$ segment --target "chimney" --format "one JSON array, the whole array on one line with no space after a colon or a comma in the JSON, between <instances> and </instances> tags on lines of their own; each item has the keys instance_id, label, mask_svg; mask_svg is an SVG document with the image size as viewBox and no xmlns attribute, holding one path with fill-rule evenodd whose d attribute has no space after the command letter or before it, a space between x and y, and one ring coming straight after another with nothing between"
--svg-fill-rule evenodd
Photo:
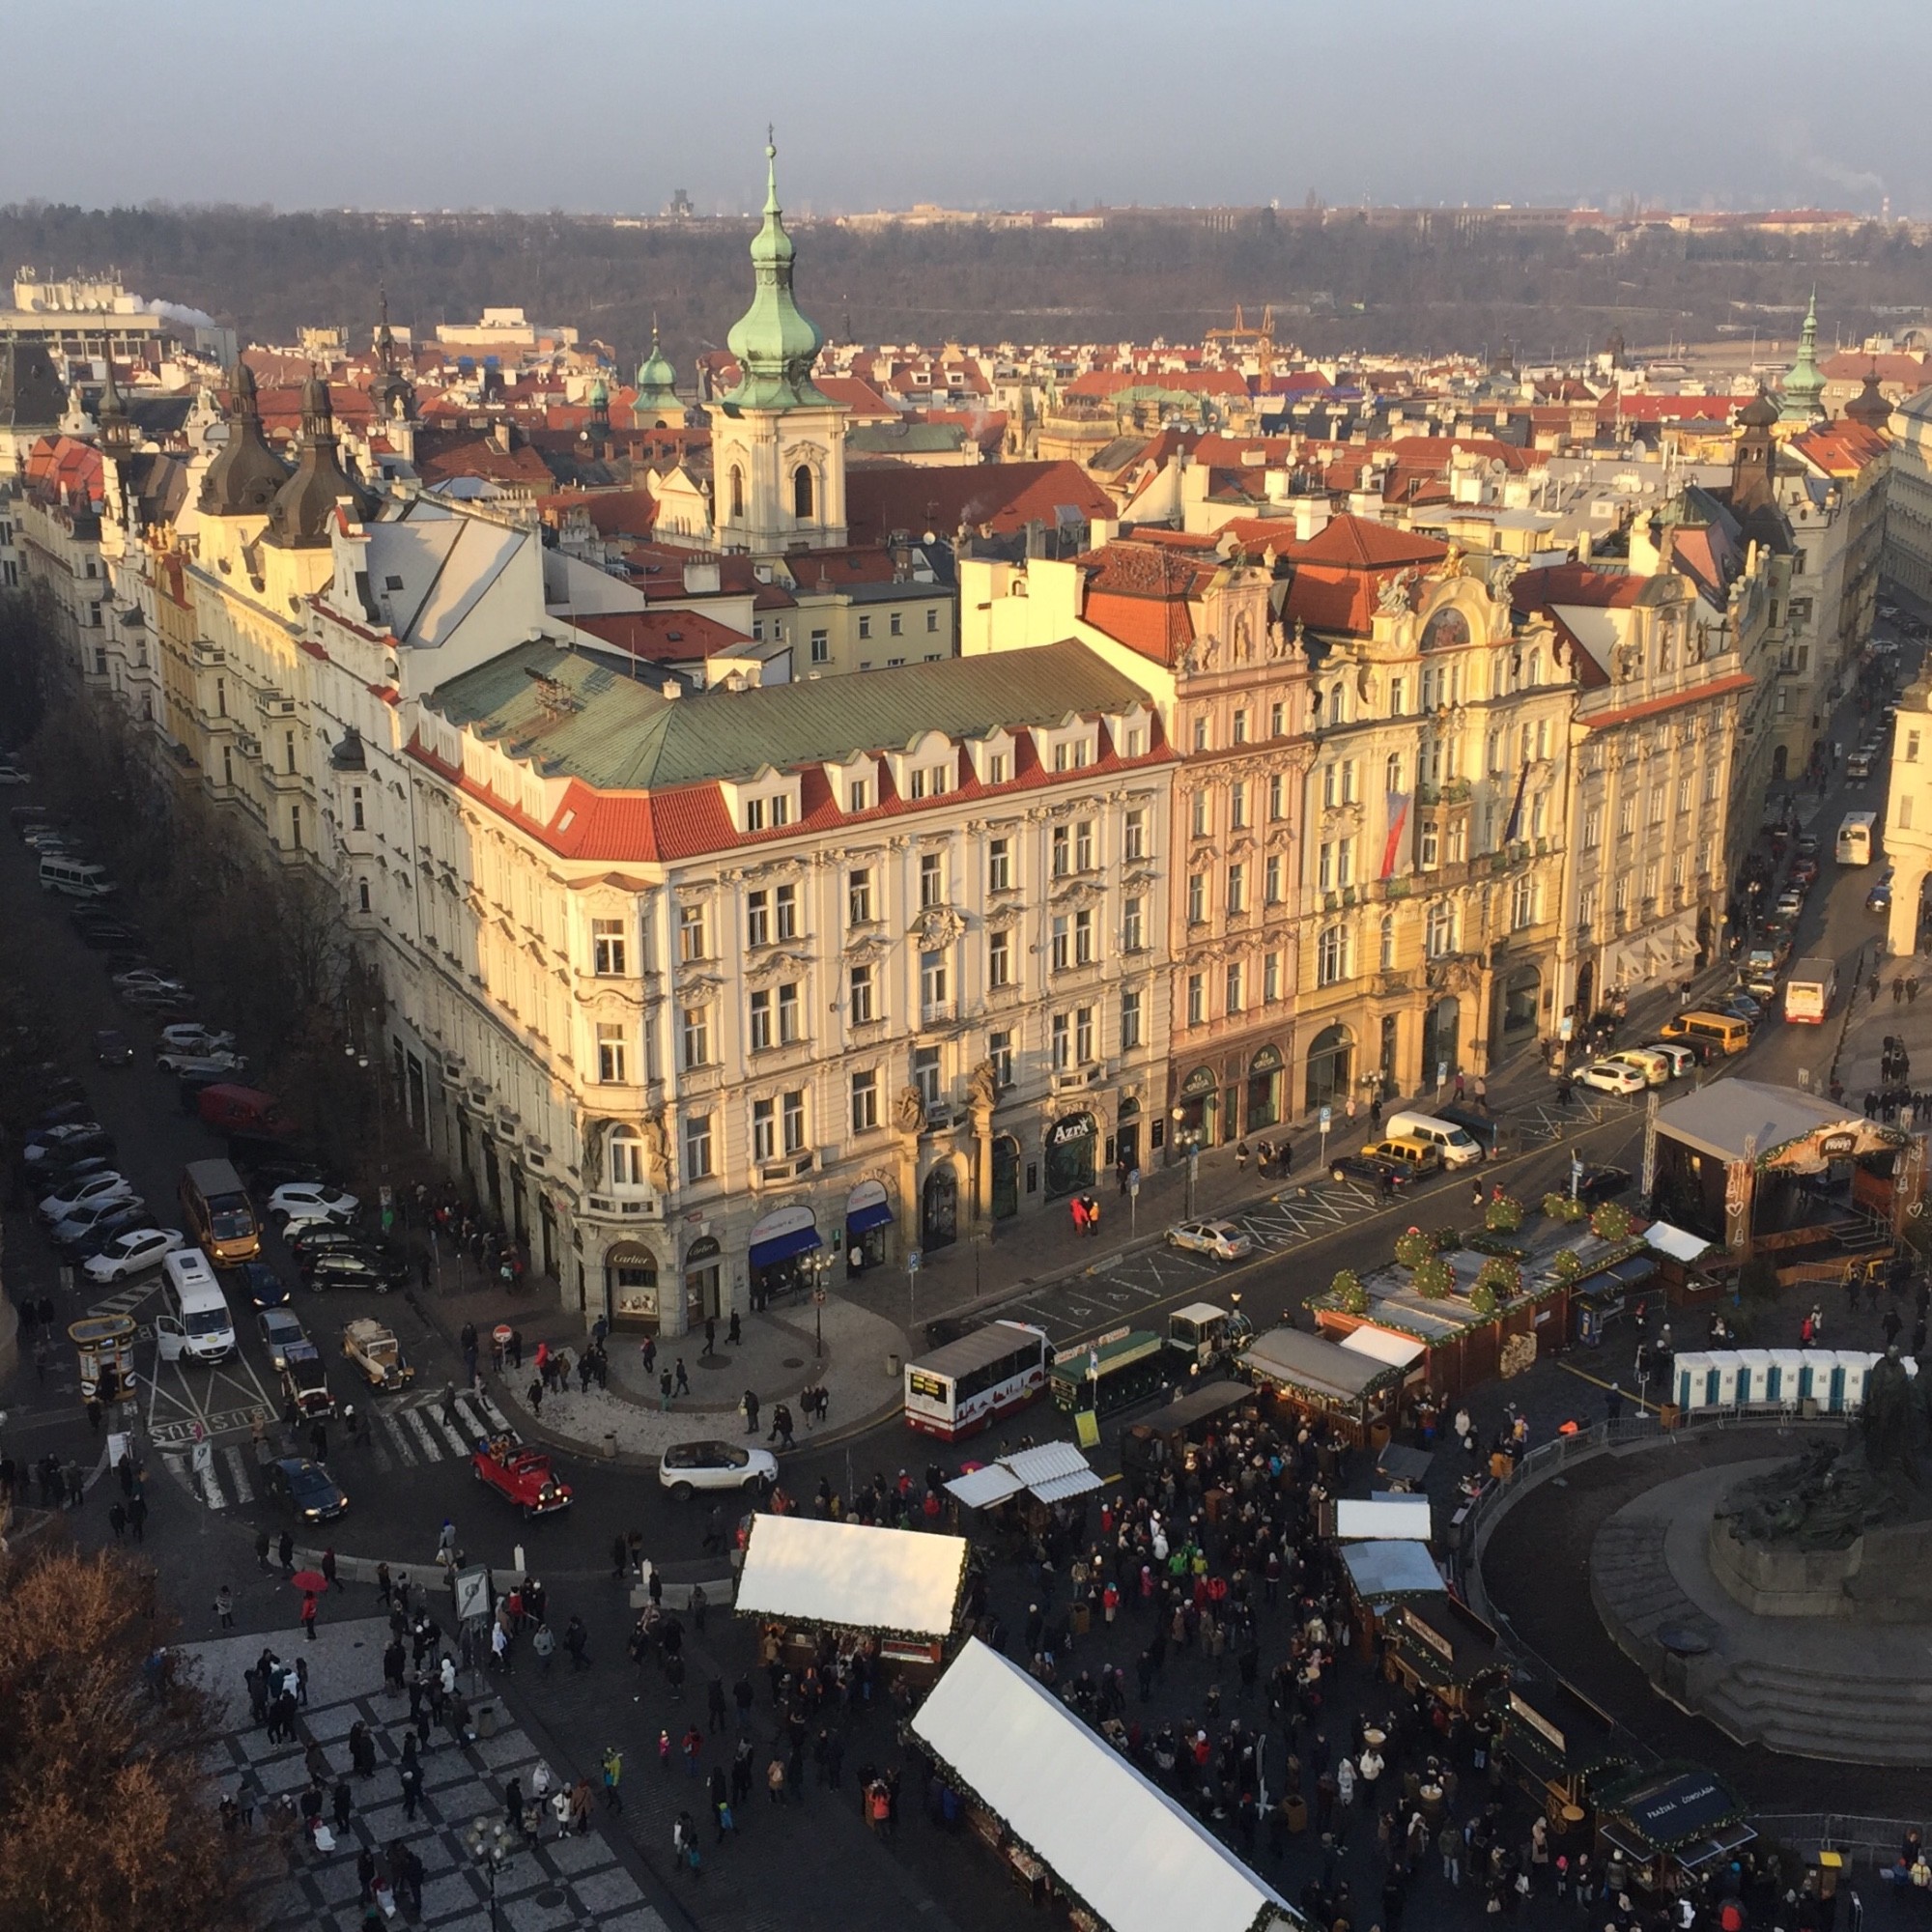
<instances>
[{"instance_id":1,"label":"chimney","mask_svg":"<svg viewBox=\"0 0 1932 1932\"><path fill-rule=\"evenodd\" d=\"M490 426L489 439L491 445L500 453L508 455L511 448L511 425L507 419L499 418Z\"/></svg>"}]
</instances>

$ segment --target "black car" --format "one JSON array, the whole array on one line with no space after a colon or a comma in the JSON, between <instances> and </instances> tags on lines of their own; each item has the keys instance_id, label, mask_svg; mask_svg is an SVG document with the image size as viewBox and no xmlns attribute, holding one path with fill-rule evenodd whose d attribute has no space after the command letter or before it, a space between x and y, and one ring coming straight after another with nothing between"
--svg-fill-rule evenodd
<instances>
[{"instance_id":1,"label":"black car","mask_svg":"<svg viewBox=\"0 0 1932 1932\"><path fill-rule=\"evenodd\" d=\"M1634 1178L1630 1171L1611 1165L1585 1164L1577 1184L1576 1199L1592 1206L1623 1194L1632 1186Z\"/></svg>"},{"instance_id":2,"label":"black car","mask_svg":"<svg viewBox=\"0 0 1932 1932\"><path fill-rule=\"evenodd\" d=\"M270 1463L265 1470L270 1496L281 1508L306 1522L320 1522L341 1517L349 1503L345 1492L322 1465L304 1458L284 1458Z\"/></svg>"},{"instance_id":3,"label":"black car","mask_svg":"<svg viewBox=\"0 0 1932 1932\"><path fill-rule=\"evenodd\" d=\"M84 1261L100 1252L121 1234L156 1225L154 1209L138 1198L114 1202L110 1210L102 1214L71 1239L55 1239L56 1248L65 1257L76 1262Z\"/></svg>"},{"instance_id":4,"label":"black car","mask_svg":"<svg viewBox=\"0 0 1932 1932\"><path fill-rule=\"evenodd\" d=\"M335 1288L365 1288L384 1294L408 1282L411 1272L408 1263L372 1247L335 1247L318 1252L303 1262L305 1277L311 1290L320 1291Z\"/></svg>"},{"instance_id":5,"label":"black car","mask_svg":"<svg viewBox=\"0 0 1932 1932\"><path fill-rule=\"evenodd\" d=\"M134 1057L133 1044L125 1034L115 1029L102 1029L95 1033L93 1042L95 1059L101 1066L119 1066L132 1064Z\"/></svg>"},{"instance_id":6,"label":"black car","mask_svg":"<svg viewBox=\"0 0 1932 1932\"><path fill-rule=\"evenodd\" d=\"M306 1223L293 1228L285 1236L289 1248L302 1266L322 1252L345 1248L396 1255L400 1253L386 1243L373 1240L368 1234L354 1227L331 1223ZM327 1177L315 1177L326 1181Z\"/></svg>"},{"instance_id":7,"label":"black car","mask_svg":"<svg viewBox=\"0 0 1932 1932\"><path fill-rule=\"evenodd\" d=\"M236 1142L231 1147L231 1159L256 1190L266 1194L290 1181L324 1181L329 1178L317 1163L258 1143Z\"/></svg>"},{"instance_id":8,"label":"black car","mask_svg":"<svg viewBox=\"0 0 1932 1932\"><path fill-rule=\"evenodd\" d=\"M242 1286L257 1310L285 1305L289 1293L288 1287L267 1262L256 1260L242 1264L239 1271Z\"/></svg>"},{"instance_id":9,"label":"black car","mask_svg":"<svg viewBox=\"0 0 1932 1932\"><path fill-rule=\"evenodd\" d=\"M1339 1153L1328 1158L1327 1171L1332 1179L1358 1178L1378 1186L1387 1179L1397 1190L1406 1188L1417 1177L1407 1168L1371 1157L1365 1153Z\"/></svg>"},{"instance_id":10,"label":"black car","mask_svg":"<svg viewBox=\"0 0 1932 1932\"><path fill-rule=\"evenodd\" d=\"M104 952L140 946L143 936L139 930L123 921L110 918L99 918L82 923L76 916L75 923L77 932L84 944L92 949Z\"/></svg>"},{"instance_id":11,"label":"black car","mask_svg":"<svg viewBox=\"0 0 1932 1932\"><path fill-rule=\"evenodd\" d=\"M29 1141L46 1130L87 1120L91 1111L85 1099L78 1098L63 1101L49 1107L29 1125L25 1137Z\"/></svg>"},{"instance_id":12,"label":"black car","mask_svg":"<svg viewBox=\"0 0 1932 1932\"><path fill-rule=\"evenodd\" d=\"M70 1169L81 1161L97 1157L114 1158L116 1148L112 1137L97 1123L74 1122L56 1130L50 1138L41 1139L30 1133L21 1156L29 1170L42 1174L52 1174ZM81 1124L89 1125L89 1131L77 1132L72 1129Z\"/></svg>"}]
</instances>

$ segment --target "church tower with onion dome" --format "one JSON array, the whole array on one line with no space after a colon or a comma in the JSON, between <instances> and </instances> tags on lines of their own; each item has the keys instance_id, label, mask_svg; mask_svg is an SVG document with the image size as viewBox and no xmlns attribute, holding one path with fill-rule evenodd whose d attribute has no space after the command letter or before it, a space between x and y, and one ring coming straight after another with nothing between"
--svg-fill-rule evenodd
<instances>
[{"instance_id":1,"label":"church tower with onion dome","mask_svg":"<svg viewBox=\"0 0 1932 1932\"><path fill-rule=\"evenodd\" d=\"M816 386L812 371L824 335L797 306L792 288L795 247L784 228L776 185L775 146L767 141L768 187L761 225L751 245L755 286L752 304L726 339L741 371L736 387L710 407L713 461L713 542L721 549L764 556L846 543L845 474L846 410Z\"/></svg>"}]
</instances>

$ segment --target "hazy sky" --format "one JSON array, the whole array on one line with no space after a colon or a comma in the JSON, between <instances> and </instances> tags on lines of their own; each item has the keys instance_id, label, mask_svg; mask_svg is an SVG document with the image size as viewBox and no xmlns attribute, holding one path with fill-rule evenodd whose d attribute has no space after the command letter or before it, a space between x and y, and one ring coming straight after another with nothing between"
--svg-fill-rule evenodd
<instances>
[{"instance_id":1,"label":"hazy sky","mask_svg":"<svg viewBox=\"0 0 1932 1932\"><path fill-rule=\"evenodd\" d=\"M0 201L39 198L99 205L158 199L380 208L510 207L653 213L681 185L703 213L756 206L765 122L776 121L786 206L823 213L912 204L1064 208L1070 203L1349 202L1604 202L1629 193L1671 206L1822 205L1932 213L1932 121L1893 77L1923 71L1932 46L1932 0L729 0L722 7L649 0L174 0L165 9L125 0L0 0L9 71L0 122Z\"/></svg>"}]
</instances>

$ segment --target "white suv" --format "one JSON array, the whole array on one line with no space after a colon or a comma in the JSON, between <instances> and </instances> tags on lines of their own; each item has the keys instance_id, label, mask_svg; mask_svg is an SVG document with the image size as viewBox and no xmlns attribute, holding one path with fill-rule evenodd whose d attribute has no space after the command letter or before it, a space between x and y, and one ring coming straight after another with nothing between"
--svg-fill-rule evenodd
<instances>
[{"instance_id":1,"label":"white suv","mask_svg":"<svg viewBox=\"0 0 1932 1932\"><path fill-rule=\"evenodd\" d=\"M688 1500L696 1491L739 1491L756 1492L775 1485L779 1474L776 1459L763 1448L748 1448L724 1440L703 1440L671 1445L665 1450L660 1463L660 1484L678 1501Z\"/></svg>"}]
</instances>

